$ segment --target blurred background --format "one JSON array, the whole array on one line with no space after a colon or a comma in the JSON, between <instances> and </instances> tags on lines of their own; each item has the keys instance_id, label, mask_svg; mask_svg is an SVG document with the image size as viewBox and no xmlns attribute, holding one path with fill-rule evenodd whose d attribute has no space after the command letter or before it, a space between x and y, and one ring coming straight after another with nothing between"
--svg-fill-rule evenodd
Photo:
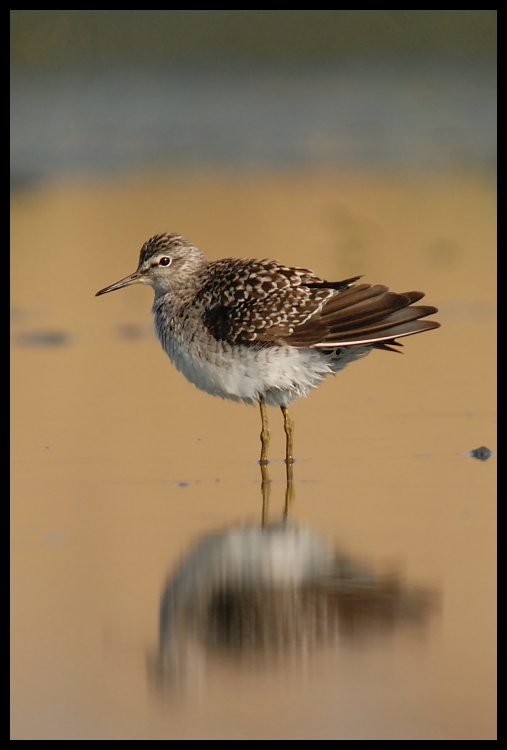
<instances>
[{"instance_id":1,"label":"blurred background","mask_svg":"<svg viewBox=\"0 0 507 750\"><path fill-rule=\"evenodd\" d=\"M454 167L493 167L495 158L495 11L199 11L12 11L12 46L13 184L65 174L127 172L137 169L219 165L256 168L313 165L356 168L375 167L432 169Z\"/></svg>"},{"instance_id":2,"label":"blurred background","mask_svg":"<svg viewBox=\"0 0 507 750\"><path fill-rule=\"evenodd\" d=\"M12 694L12 739L495 739L495 482L496 10L204 11L11 10ZM208 257L271 257L335 280L363 273L365 282L424 291L443 328L405 341L404 358L378 352L346 369L293 408L296 430L295 500L284 522L283 429L272 409L271 505L263 513L258 460L258 411L199 393L172 367L152 333L150 289L137 287L95 299L95 291L134 271L143 241L161 231L180 231Z\"/></svg>"}]
</instances>

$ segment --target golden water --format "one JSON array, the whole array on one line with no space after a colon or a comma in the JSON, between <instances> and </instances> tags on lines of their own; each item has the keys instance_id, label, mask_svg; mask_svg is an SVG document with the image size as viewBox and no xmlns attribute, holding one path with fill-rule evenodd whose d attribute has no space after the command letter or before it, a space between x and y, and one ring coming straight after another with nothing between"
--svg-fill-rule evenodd
<instances>
[{"instance_id":1,"label":"golden water","mask_svg":"<svg viewBox=\"0 0 507 750\"><path fill-rule=\"evenodd\" d=\"M482 463L464 454L482 444L495 451L495 193L487 175L342 175L296 171L283 174L176 173L119 180L59 182L16 194L12 202L12 518L13 739L494 739L495 631L495 456ZM196 390L173 368L152 333L150 289L135 287L95 300L95 291L134 271L142 242L160 231L178 231L192 240L209 257L272 257L291 265L307 266L329 280L363 273L365 282L386 284L396 291L423 290L428 304L437 305L442 329L404 340L404 357L377 351L337 375L291 409L295 422L295 496L290 523L320 533L325 542L378 572L394 569L406 591L425 590L433 603L412 622L394 621L387 632L365 626L360 636L339 634L314 648L293 644L281 657L226 655L200 644L198 666L187 668L186 688L160 692L150 670L158 648L158 611L165 580L201 537L221 529L260 521L259 414L254 408L214 399ZM270 520L280 518L285 496L282 415L272 409Z\"/></svg>"}]
</instances>

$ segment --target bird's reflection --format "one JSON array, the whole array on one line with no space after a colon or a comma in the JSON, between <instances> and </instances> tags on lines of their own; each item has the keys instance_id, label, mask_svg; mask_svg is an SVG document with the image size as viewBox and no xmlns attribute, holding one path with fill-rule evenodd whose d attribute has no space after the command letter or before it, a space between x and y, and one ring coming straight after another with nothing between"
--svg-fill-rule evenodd
<instances>
[{"instance_id":1,"label":"bird's reflection","mask_svg":"<svg viewBox=\"0 0 507 750\"><path fill-rule=\"evenodd\" d=\"M410 586L402 580L400 573L379 574L353 557L332 547L320 533L288 522L288 509L294 498L293 486L287 484L285 509L281 520L270 522L267 517L269 494L269 479L263 475L263 523L230 527L201 537L183 559L167 581L161 600L159 649L152 672L159 688L177 689L203 681L209 659L252 661L268 663L282 659L293 661L320 646L336 644L342 638L369 638L395 629L405 623L425 625L436 599L435 592Z\"/></svg>"},{"instance_id":2,"label":"bird's reflection","mask_svg":"<svg viewBox=\"0 0 507 750\"><path fill-rule=\"evenodd\" d=\"M264 462L260 461L262 502L261 525L263 528L268 522L268 518L271 493L271 481L268 468L268 462ZM286 483L284 508L282 518L286 521L291 507L295 499L295 495L293 469L293 460L286 462Z\"/></svg>"}]
</instances>

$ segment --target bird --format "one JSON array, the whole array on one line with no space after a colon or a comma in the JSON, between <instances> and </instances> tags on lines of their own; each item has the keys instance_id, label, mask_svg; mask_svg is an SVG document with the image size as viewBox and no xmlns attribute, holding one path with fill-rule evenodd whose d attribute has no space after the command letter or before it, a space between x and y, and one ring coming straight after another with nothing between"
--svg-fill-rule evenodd
<instances>
[{"instance_id":1,"label":"bird","mask_svg":"<svg viewBox=\"0 0 507 750\"><path fill-rule=\"evenodd\" d=\"M340 281L326 281L305 268L287 266L273 260L227 258L209 262L195 245L176 232L164 232L151 237L141 248L138 266L134 273L97 292L98 296L138 283L150 285L154 291L153 313L156 333L163 348L176 368L196 387L214 396L260 406L261 419L261 469L267 467L270 435L266 406L280 407L283 415L286 444L287 479L292 481L294 423L287 408L298 398L306 396L326 378L376 349L397 352L402 345L396 339L438 328L439 322L422 319L439 311L434 306L415 305L425 294L415 291L400 293L391 292L387 286L358 283L362 276L356 276Z\"/></svg>"}]
</instances>

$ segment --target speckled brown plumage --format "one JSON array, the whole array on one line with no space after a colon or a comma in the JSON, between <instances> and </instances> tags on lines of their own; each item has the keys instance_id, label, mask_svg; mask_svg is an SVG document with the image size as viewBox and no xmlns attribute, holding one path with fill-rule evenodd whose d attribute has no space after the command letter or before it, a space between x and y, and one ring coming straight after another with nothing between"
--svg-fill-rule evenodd
<instances>
[{"instance_id":1,"label":"speckled brown plumage","mask_svg":"<svg viewBox=\"0 0 507 750\"><path fill-rule=\"evenodd\" d=\"M270 260L250 260L229 258L207 263L201 255L202 261L185 286L173 290L173 308L178 308L178 298L182 297L182 308L189 304L200 314L204 326L215 339L235 345L259 343L276 346L285 343L292 346L320 348L369 344L376 346L396 343L393 339L438 327L437 323L420 319L437 312L433 306L412 306L424 296L421 292L394 293L382 285L355 284L360 276L336 282L325 281L308 269L289 267ZM141 249L139 268L151 268L150 261L166 251L174 256L191 255L196 249L179 234L155 235Z\"/></svg>"},{"instance_id":2,"label":"speckled brown plumage","mask_svg":"<svg viewBox=\"0 0 507 750\"><path fill-rule=\"evenodd\" d=\"M225 259L208 265L195 301L204 305L203 322L214 337L233 344L266 343L276 345L283 342L297 347L305 346L318 347L358 344L391 341L397 336L402 336L436 327L435 323L414 323L422 318L436 312L436 308L428 306L410 307L424 296L419 292L397 294L389 291L387 287L364 284L354 285L359 276L339 282L327 282L306 269L287 267L271 261Z\"/></svg>"}]
</instances>

